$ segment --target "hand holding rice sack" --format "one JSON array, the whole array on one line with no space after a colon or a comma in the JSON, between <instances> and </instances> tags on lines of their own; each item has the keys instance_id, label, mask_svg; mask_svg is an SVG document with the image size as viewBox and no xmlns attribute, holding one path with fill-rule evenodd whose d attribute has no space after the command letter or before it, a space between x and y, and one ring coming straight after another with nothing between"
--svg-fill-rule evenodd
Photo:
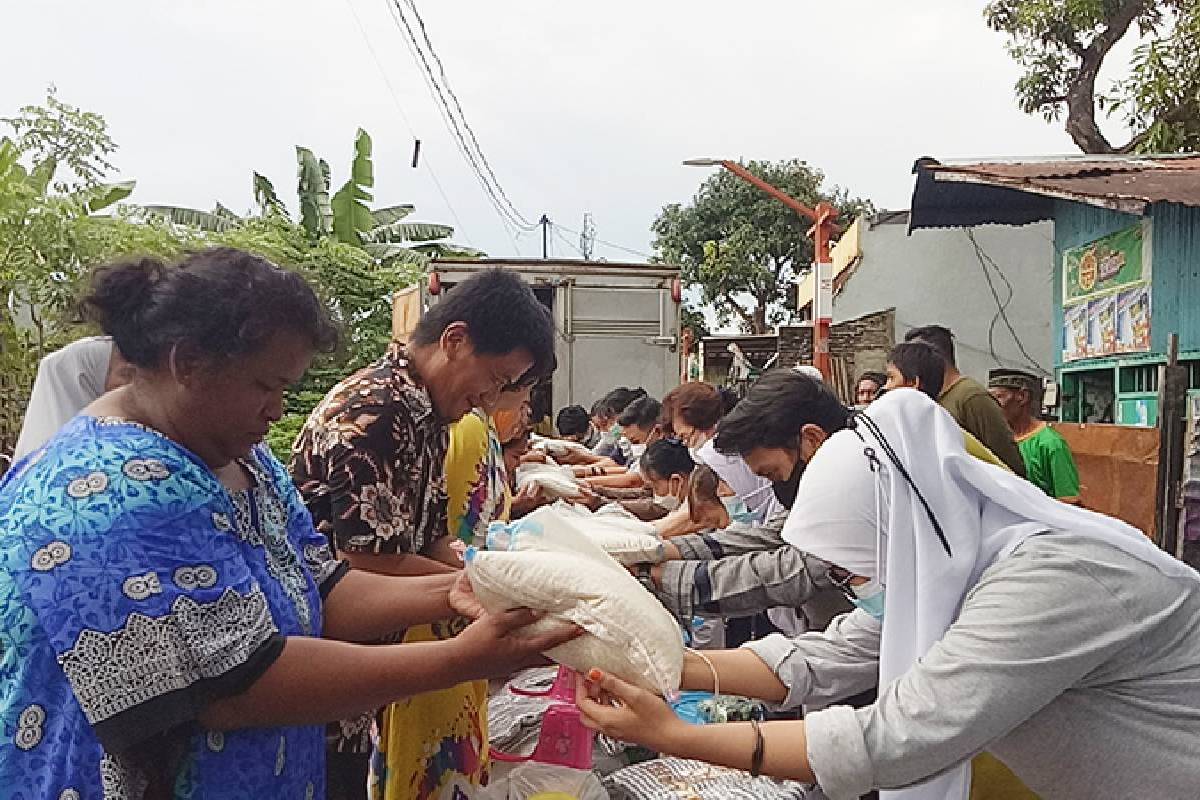
<instances>
[{"instance_id":1,"label":"hand holding rice sack","mask_svg":"<svg viewBox=\"0 0 1200 800\"><path fill-rule=\"evenodd\" d=\"M466 569L477 600L491 614L515 607L524 607L547 613L545 618L531 627L533 632L565 621L581 627L585 634L546 652L547 657L581 672L598 667L644 689L667 696L679 688L683 659L683 644L677 623L667 610L601 547L563 521L563 513L553 507L539 510L517 524L493 524L488 537L488 550L469 550Z\"/></svg>"},{"instance_id":2,"label":"hand holding rice sack","mask_svg":"<svg viewBox=\"0 0 1200 800\"><path fill-rule=\"evenodd\" d=\"M597 673L578 703L588 725L676 755L787 779L816 782L831 800L851 799L877 788L885 800L959 800L969 795L971 758L984 750L996 755L1042 798L1133 797L1152 785L1161 796L1191 796L1200 777L1194 746L1200 725L1200 575L1156 547L1139 531L1117 520L1058 502L1013 474L969 456L953 418L922 393L896 391L882 398L830 436L803 424L798 439L802 476L784 540L842 568L844 591L859 608L834 620L826 631L787 638L776 634L737 650L707 652L712 669L685 659L681 687L708 691L718 679L724 691L764 699L782 708L811 706L803 721L682 728L667 723L660 703L628 683ZM879 699L863 709L837 705L838 701L878 684Z\"/></svg>"}]
</instances>

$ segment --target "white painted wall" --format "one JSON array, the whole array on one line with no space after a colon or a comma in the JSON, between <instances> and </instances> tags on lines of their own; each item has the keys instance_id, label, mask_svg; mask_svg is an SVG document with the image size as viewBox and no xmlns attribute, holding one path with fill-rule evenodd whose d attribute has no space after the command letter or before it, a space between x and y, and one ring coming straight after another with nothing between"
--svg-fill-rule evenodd
<instances>
[{"instance_id":1,"label":"white painted wall","mask_svg":"<svg viewBox=\"0 0 1200 800\"><path fill-rule=\"evenodd\" d=\"M996 321L993 342L997 358L991 354L988 331L997 313L997 304L989 290L980 261L966 229L919 230L908 236L906 212L878 213L862 233L862 259L834 300L834 323L891 307L896 308L896 342L911 328L927 324L941 324L955 332L958 366L963 373L985 383L988 370L997 366L1031 369L1002 319ZM973 229L975 240L1013 286L1006 312L1025 350L1047 374L1052 370L1056 337L1051 330L1053 267L1053 223L1047 222L1022 227L984 226ZM989 263L993 282L1002 301L1009 298L1009 289Z\"/></svg>"}]
</instances>

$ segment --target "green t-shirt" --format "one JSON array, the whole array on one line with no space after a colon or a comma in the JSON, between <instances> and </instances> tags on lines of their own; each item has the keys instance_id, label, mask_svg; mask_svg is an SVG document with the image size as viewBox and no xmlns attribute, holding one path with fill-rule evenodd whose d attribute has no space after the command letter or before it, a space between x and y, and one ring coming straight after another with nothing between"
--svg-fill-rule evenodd
<instances>
[{"instance_id":1,"label":"green t-shirt","mask_svg":"<svg viewBox=\"0 0 1200 800\"><path fill-rule=\"evenodd\" d=\"M1035 432L1018 441L1018 445L1026 466L1027 478L1050 496L1056 498L1078 498L1080 491L1079 476L1071 450L1062 435L1046 424L1042 424Z\"/></svg>"},{"instance_id":2,"label":"green t-shirt","mask_svg":"<svg viewBox=\"0 0 1200 800\"><path fill-rule=\"evenodd\" d=\"M1011 431L998 404L983 386L971 378L962 377L941 394L938 401L954 418L962 428L972 434L1016 474L1025 478L1025 464Z\"/></svg>"}]
</instances>

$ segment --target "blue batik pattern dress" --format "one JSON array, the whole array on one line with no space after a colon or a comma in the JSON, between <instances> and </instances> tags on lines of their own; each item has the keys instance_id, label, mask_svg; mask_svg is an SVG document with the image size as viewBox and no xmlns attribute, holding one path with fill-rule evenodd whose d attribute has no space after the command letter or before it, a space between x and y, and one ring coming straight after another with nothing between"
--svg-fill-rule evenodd
<instances>
[{"instance_id":1,"label":"blue batik pattern dress","mask_svg":"<svg viewBox=\"0 0 1200 800\"><path fill-rule=\"evenodd\" d=\"M196 718L210 699L243 691L272 664L288 636L320 636L322 596L342 574L282 466L261 446L242 463L254 480L251 490L231 494L193 454L154 431L125 422L78 416L41 450L16 465L0 483L0 800L111 800L141 797L154 776L179 799L324 798L324 740L321 726L252 728L223 732L201 730Z\"/></svg>"}]
</instances>

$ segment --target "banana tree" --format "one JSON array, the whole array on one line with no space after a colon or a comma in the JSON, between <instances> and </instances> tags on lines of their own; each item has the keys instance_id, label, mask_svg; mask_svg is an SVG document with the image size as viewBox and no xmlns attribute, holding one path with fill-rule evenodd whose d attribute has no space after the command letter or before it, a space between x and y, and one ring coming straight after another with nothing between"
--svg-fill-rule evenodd
<instances>
[{"instance_id":1,"label":"banana tree","mask_svg":"<svg viewBox=\"0 0 1200 800\"><path fill-rule=\"evenodd\" d=\"M332 174L328 163L303 146L296 146L298 222L312 243L329 239L362 249L379 263L387 266L405 264L423 265L433 258L473 259L484 256L484 252L448 241L455 231L450 225L407 221L416 208L409 203L373 209L367 204L373 201L374 175L371 138L365 130L359 129L356 134L349 178L332 196ZM141 207L141 213L207 232L223 233L241 226L246 221L218 203L213 211L155 205ZM255 171L252 175L253 196L260 216L280 215L288 220L292 218L270 179Z\"/></svg>"},{"instance_id":2,"label":"banana tree","mask_svg":"<svg viewBox=\"0 0 1200 800\"><path fill-rule=\"evenodd\" d=\"M301 214L300 223L313 240L329 237L346 244L362 248L382 264L403 263L422 264L435 257L479 258L484 254L480 251L444 241L453 235L453 228L447 225L405 221L416 210L410 203L371 209L368 204L373 201L374 175L371 138L365 130L359 129L356 134L350 177L331 197L331 172L327 162L318 158L307 148L297 147L298 182L297 189ZM274 189L268 180L256 174L256 192L265 197L274 196Z\"/></svg>"}]
</instances>

